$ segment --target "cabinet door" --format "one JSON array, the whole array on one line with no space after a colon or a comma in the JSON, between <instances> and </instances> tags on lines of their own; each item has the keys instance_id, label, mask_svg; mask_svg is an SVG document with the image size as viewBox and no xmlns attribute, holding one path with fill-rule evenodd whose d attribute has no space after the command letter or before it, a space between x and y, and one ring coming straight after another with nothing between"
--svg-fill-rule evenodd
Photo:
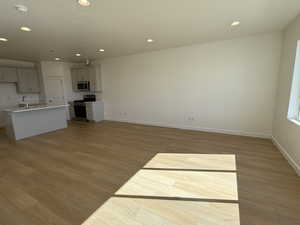
<instances>
[{"instance_id":1,"label":"cabinet door","mask_svg":"<svg viewBox=\"0 0 300 225\"><path fill-rule=\"evenodd\" d=\"M78 71L78 76L77 74L78 78L78 81L84 81L85 79L85 74L83 69L78 69L77 73Z\"/></svg>"},{"instance_id":2,"label":"cabinet door","mask_svg":"<svg viewBox=\"0 0 300 225\"><path fill-rule=\"evenodd\" d=\"M100 65L95 65L91 67L90 66L89 71L90 79L91 91L96 92L100 92L102 91L101 76L101 70Z\"/></svg>"},{"instance_id":3,"label":"cabinet door","mask_svg":"<svg viewBox=\"0 0 300 225\"><path fill-rule=\"evenodd\" d=\"M69 118L71 119L75 118L75 114L74 105L73 103L69 103Z\"/></svg>"},{"instance_id":4,"label":"cabinet door","mask_svg":"<svg viewBox=\"0 0 300 225\"><path fill-rule=\"evenodd\" d=\"M17 70L16 68L8 67L0 67L0 82L17 82Z\"/></svg>"},{"instance_id":5,"label":"cabinet door","mask_svg":"<svg viewBox=\"0 0 300 225\"><path fill-rule=\"evenodd\" d=\"M0 68L0 82L4 82L4 73L2 72L2 68Z\"/></svg>"},{"instance_id":6,"label":"cabinet door","mask_svg":"<svg viewBox=\"0 0 300 225\"><path fill-rule=\"evenodd\" d=\"M33 93L39 93L40 91L40 86L39 79L37 71L38 70L32 69L31 74L30 80L29 91Z\"/></svg>"},{"instance_id":7,"label":"cabinet door","mask_svg":"<svg viewBox=\"0 0 300 225\"><path fill-rule=\"evenodd\" d=\"M96 72L94 67L89 67L89 76L90 86L90 90L91 92L95 92L96 90L96 78L95 80L96 76Z\"/></svg>"},{"instance_id":8,"label":"cabinet door","mask_svg":"<svg viewBox=\"0 0 300 225\"><path fill-rule=\"evenodd\" d=\"M72 83L73 91L77 92L79 91L77 87L77 83L83 81L90 81L89 71L88 68L72 68L71 71Z\"/></svg>"},{"instance_id":9,"label":"cabinet door","mask_svg":"<svg viewBox=\"0 0 300 225\"><path fill-rule=\"evenodd\" d=\"M18 68L17 72L18 76L18 92L21 93L38 93L40 90L39 85L39 81L37 71L33 68Z\"/></svg>"},{"instance_id":10,"label":"cabinet door","mask_svg":"<svg viewBox=\"0 0 300 225\"><path fill-rule=\"evenodd\" d=\"M87 68L81 68L79 69L78 70L78 77L79 81L88 81L90 80L89 75L89 69Z\"/></svg>"},{"instance_id":11,"label":"cabinet door","mask_svg":"<svg viewBox=\"0 0 300 225\"><path fill-rule=\"evenodd\" d=\"M72 84L73 90L74 92L78 92L77 86L78 80L79 82L78 77L78 69L76 68L72 69L71 70L71 74Z\"/></svg>"},{"instance_id":12,"label":"cabinet door","mask_svg":"<svg viewBox=\"0 0 300 225\"><path fill-rule=\"evenodd\" d=\"M86 69L82 68L78 68L80 69L77 69L77 77L78 81L87 81L87 73Z\"/></svg>"},{"instance_id":13,"label":"cabinet door","mask_svg":"<svg viewBox=\"0 0 300 225\"><path fill-rule=\"evenodd\" d=\"M86 103L86 111L87 117L86 115L87 119L87 120L92 121L93 121L93 103Z\"/></svg>"},{"instance_id":14,"label":"cabinet door","mask_svg":"<svg viewBox=\"0 0 300 225\"><path fill-rule=\"evenodd\" d=\"M101 69L101 65L96 65L95 68L96 73L95 78L95 92L102 92L102 82Z\"/></svg>"}]
</instances>

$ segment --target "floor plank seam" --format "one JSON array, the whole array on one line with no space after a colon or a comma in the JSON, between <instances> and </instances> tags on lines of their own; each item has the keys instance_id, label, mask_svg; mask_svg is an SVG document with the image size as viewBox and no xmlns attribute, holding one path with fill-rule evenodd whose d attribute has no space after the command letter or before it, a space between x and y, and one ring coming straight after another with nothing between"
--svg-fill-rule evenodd
<instances>
[{"instance_id":1,"label":"floor plank seam","mask_svg":"<svg viewBox=\"0 0 300 225\"><path fill-rule=\"evenodd\" d=\"M154 170L171 171L179 171L186 172L184 171L191 172L214 172L235 173L238 171L234 170L216 170L200 169L183 169L167 168L142 168L142 170Z\"/></svg>"},{"instance_id":2,"label":"floor plank seam","mask_svg":"<svg viewBox=\"0 0 300 225\"><path fill-rule=\"evenodd\" d=\"M173 197L155 196L148 196L130 195L126 195L114 194L116 195L112 195L112 197L125 198L145 199L161 200L176 201L185 201L202 202L221 203L234 203L239 204L239 200L235 200L217 199L213 199L195 198L177 197Z\"/></svg>"}]
</instances>

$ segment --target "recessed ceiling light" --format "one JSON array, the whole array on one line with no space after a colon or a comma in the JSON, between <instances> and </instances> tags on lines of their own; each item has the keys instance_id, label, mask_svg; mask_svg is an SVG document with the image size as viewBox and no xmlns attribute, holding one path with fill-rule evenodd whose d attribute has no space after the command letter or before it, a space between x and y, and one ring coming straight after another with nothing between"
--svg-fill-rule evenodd
<instances>
[{"instance_id":1,"label":"recessed ceiling light","mask_svg":"<svg viewBox=\"0 0 300 225\"><path fill-rule=\"evenodd\" d=\"M22 5L17 5L15 6L16 10L20 11L18 12L23 12L24 13L28 11L28 8L26 6Z\"/></svg>"},{"instance_id":2,"label":"recessed ceiling light","mask_svg":"<svg viewBox=\"0 0 300 225\"><path fill-rule=\"evenodd\" d=\"M102 49L99 49L98 52L104 52L106 50Z\"/></svg>"},{"instance_id":3,"label":"recessed ceiling light","mask_svg":"<svg viewBox=\"0 0 300 225\"><path fill-rule=\"evenodd\" d=\"M76 57L77 55L78 57L82 55L80 53L76 53Z\"/></svg>"},{"instance_id":4,"label":"recessed ceiling light","mask_svg":"<svg viewBox=\"0 0 300 225\"><path fill-rule=\"evenodd\" d=\"M82 6L89 6L90 5L90 1L88 0L78 0L78 3Z\"/></svg>"},{"instance_id":5,"label":"recessed ceiling light","mask_svg":"<svg viewBox=\"0 0 300 225\"><path fill-rule=\"evenodd\" d=\"M31 30L31 28L23 26L20 28L22 31L30 32Z\"/></svg>"},{"instance_id":6,"label":"recessed ceiling light","mask_svg":"<svg viewBox=\"0 0 300 225\"><path fill-rule=\"evenodd\" d=\"M56 61L59 61L60 59L61 58L58 57L54 58Z\"/></svg>"},{"instance_id":7,"label":"recessed ceiling light","mask_svg":"<svg viewBox=\"0 0 300 225\"><path fill-rule=\"evenodd\" d=\"M148 43L153 43L155 41L153 39L149 38L147 40Z\"/></svg>"},{"instance_id":8,"label":"recessed ceiling light","mask_svg":"<svg viewBox=\"0 0 300 225\"><path fill-rule=\"evenodd\" d=\"M240 25L240 21L233 21L231 25L232 26L236 26Z\"/></svg>"},{"instance_id":9,"label":"recessed ceiling light","mask_svg":"<svg viewBox=\"0 0 300 225\"><path fill-rule=\"evenodd\" d=\"M7 38L0 38L0 41L5 42L9 41L8 40Z\"/></svg>"}]
</instances>

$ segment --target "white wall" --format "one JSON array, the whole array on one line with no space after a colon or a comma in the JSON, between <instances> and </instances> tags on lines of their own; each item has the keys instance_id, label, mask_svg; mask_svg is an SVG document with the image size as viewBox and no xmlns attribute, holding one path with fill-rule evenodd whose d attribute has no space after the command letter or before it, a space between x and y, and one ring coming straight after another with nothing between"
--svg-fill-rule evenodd
<instances>
[{"instance_id":1,"label":"white wall","mask_svg":"<svg viewBox=\"0 0 300 225\"><path fill-rule=\"evenodd\" d=\"M108 59L102 61L103 89L103 96L105 103L105 115L106 119L174 127L213 131L256 136L271 136L274 105L282 38L280 32L243 38L170 49L141 54Z\"/></svg>"},{"instance_id":2,"label":"white wall","mask_svg":"<svg viewBox=\"0 0 300 225\"><path fill-rule=\"evenodd\" d=\"M12 83L0 83L0 127L4 126L4 120L3 115L4 117L2 110L7 108L14 107L20 103L22 102L22 96L26 96L26 98L25 99L27 103L38 103L39 101L39 94L21 94L17 93L17 91L16 84ZM5 66L9 66L28 67L34 67L36 63L30 62L5 59L0 59L0 65Z\"/></svg>"},{"instance_id":3,"label":"white wall","mask_svg":"<svg viewBox=\"0 0 300 225\"><path fill-rule=\"evenodd\" d=\"M273 132L273 136L282 151L299 174L300 176L300 126L292 122L287 119L289 101L290 99L290 93L293 76L296 55L297 45L297 41L300 40L300 17L299 17L287 27L284 33L284 40L282 56L281 65L279 75L279 82L277 94L277 98L276 111L274 119Z\"/></svg>"}]
</instances>

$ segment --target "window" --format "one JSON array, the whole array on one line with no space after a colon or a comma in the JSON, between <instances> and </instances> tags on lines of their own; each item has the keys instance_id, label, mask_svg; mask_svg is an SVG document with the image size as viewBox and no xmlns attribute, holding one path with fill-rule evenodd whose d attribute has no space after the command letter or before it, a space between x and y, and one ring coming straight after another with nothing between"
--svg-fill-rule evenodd
<instances>
[{"instance_id":1,"label":"window","mask_svg":"<svg viewBox=\"0 0 300 225\"><path fill-rule=\"evenodd\" d=\"M292 81L290 97L288 113L288 119L291 120L298 121L297 125L298 123L299 125L300 117L300 41L298 41L297 44L297 48L295 61L293 78Z\"/></svg>"}]
</instances>

